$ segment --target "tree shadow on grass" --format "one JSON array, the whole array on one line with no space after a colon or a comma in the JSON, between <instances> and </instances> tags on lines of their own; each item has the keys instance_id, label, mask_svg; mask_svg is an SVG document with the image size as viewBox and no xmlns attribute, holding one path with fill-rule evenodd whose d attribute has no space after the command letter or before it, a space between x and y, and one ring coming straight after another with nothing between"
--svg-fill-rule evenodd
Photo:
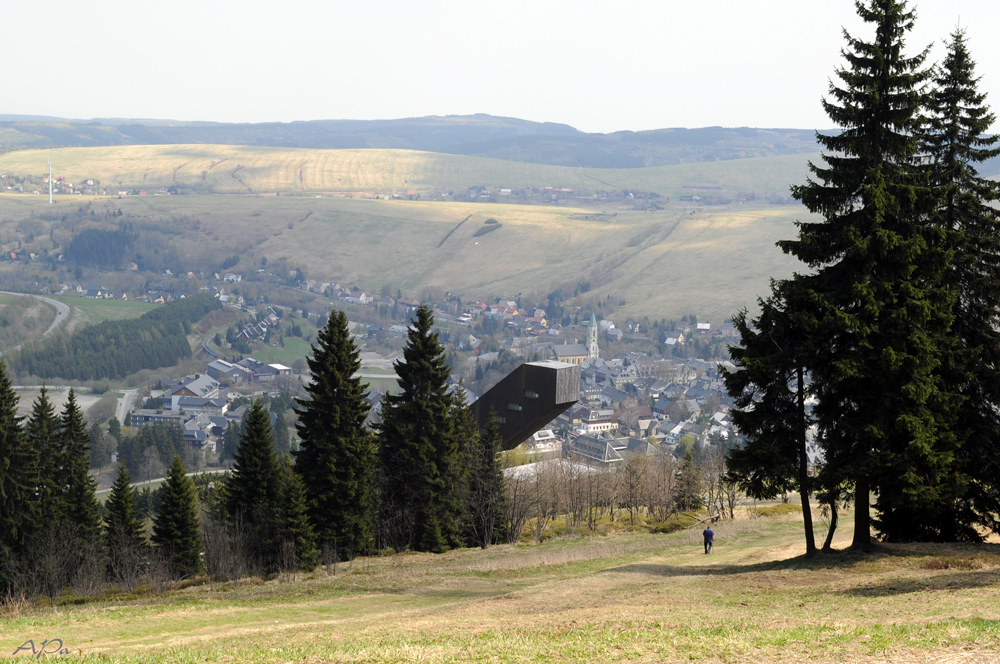
<instances>
[{"instance_id":1,"label":"tree shadow on grass","mask_svg":"<svg viewBox=\"0 0 1000 664\"><path fill-rule=\"evenodd\" d=\"M655 576L725 576L777 571L846 569L860 564L889 559L925 558L924 570L962 569L967 570L980 570L959 573L937 574L934 578L944 579L942 587L960 587L962 577L971 577L965 582L975 584L965 587L979 587L993 584L1000 580L1000 544L894 544L874 543L869 551L857 551L850 549L817 554L811 557L803 555L785 559L743 564L697 565L665 565L650 563L637 563L608 568L604 572L647 574ZM949 577L959 586L947 585Z\"/></svg>"},{"instance_id":2,"label":"tree shadow on grass","mask_svg":"<svg viewBox=\"0 0 1000 664\"><path fill-rule=\"evenodd\" d=\"M1000 586L1000 544L884 544L878 543L866 552L850 550L819 553L811 558L803 555L781 560L742 564L717 564L684 566L648 563L638 563L609 568L602 572L631 573L671 577L710 576L726 576L767 572L804 570L812 571L848 569L857 565L885 560L900 560L902 569L918 573L922 570L924 575L893 578L840 591L841 594L868 597L881 597L933 590L953 590ZM886 568L883 573L891 572L891 568Z\"/></svg>"},{"instance_id":3,"label":"tree shadow on grass","mask_svg":"<svg viewBox=\"0 0 1000 664\"><path fill-rule=\"evenodd\" d=\"M803 555L781 560L744 564L716 564L683 566L647 563L638 563L605 569L603 572L634 573L673 577L694 576L722 576L776 571L833 569L847 567L855 564L871 554L859 554L852 552L818 554L812 558Z\"/></svg>"},{"instance_id":4,"label":"tree shadow on grass","mask_svg":"<svg viewBox=\"0 0 1000 664\"><path fill-rule=\"evenodd\" d=\"M927 591L957 590L979 588L1000 585L1000 569L988 569L977 571L956 572L945 574L938 573L932 576L917 578L903 578L891 579L875 584L854 587L840 592L843 595L862 597L887 597Z\"/></svg>"}]
</instances>

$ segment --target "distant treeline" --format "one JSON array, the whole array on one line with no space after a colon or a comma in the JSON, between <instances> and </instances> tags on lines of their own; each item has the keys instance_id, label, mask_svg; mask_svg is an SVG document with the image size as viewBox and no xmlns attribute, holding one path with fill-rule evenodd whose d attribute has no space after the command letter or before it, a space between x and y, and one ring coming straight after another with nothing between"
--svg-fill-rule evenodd
<instances>
[{"instance_id":1,"label":"distant treeline","mask_svg":"<svg viewBox=\"0 0 1000 664\"><path fill-rule=\"evenodd\" d=\"M61 337L43 345L26 348L13 362L18 371L47 379L57 377L80 380L119 379L143 369L154 369L176 364L180 359L190 357L191 351L186 335L190 333L191 325L211 311L222 307L217 300L206 294L178 300L131 320L106 321L78 332L69 338Z\"/></svg>"},{"instance_id":2,"label":"distant treeline","mask_svg":"<svg viewBox=\"0 0 1000 664\"><path fill-rule=\"evenodd\" d=\"M68 260L76 264L108 268L117 268L121 266L128 250L136 241L138 234L131 225L123 224L116 230L103 230L96 228L89 228L82 231L74 237L68 246L65 253Z\"/></svg>"},{"instance_id":3,"label":"distant treeline","mask_svg":"<svg viewBox=\"0 0 1000 664\"><path fill-rule=\"evenodd\" d=\"M0 116L0 127L9 130L0 135L0 149L29 147L190 144L222 144L300 148L347 149L393 148L419 150L544 164L598 168L628 168L814 152L818 150L813 130L705 127L696 129L661 129L635 132L585 133L565 124L536 122L485 115L362 121L329 120L285 123L230 124L216 123L182 123L169 125L127 120L82 123Z\"/></svg>"},{"instance_id":4,"label":"distant treeline","mask_svg":"<svg viewBox=\"0 0 1000 664\"><path fill-rule=\"evenodd\" d=\"M511 118L479 114L472 116L429 117L385 120L326 120L284 123L233 124L204 122L170 123L145 120L113 120L82 122L37 117L0 115L0 154L10 149L72 146L195 144L217 144L326 149L409 149L544 164L594 168L632 168L819 152L813 129L727 127L674 128L606 133L587 133L560 123L540 123ZM1000 172L1000 157L983 163L979 174L989 176Z\"/></svg>"}]
</instances>

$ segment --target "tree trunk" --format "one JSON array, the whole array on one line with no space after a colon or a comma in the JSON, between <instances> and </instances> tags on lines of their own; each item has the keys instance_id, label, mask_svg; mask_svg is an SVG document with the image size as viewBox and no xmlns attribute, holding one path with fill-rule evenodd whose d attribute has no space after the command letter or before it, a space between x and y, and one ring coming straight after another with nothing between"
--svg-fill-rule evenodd
<instances>
[{"instance_id":1,"label":"tree trunk","mask_svg":"<svg viewBox=\"0 0 1000 664\"><path fill-rule=\"evenodd\" d=\"M801 501L807 550L806 555L813 557L816 553L816 548L810 501L808 469L806 417L804 399L804 370L800 364L797 368L797 397L801 435L799 474L799 490Z\"/></svg>"},{"instance_id":2,"label":"tree trunk","mask_svg":"<svg viewBox=\"0 0 1000 664\"><path fill-rule=\"evenodd\" d=\"M870 519L870 507L869 482L867 476L857 479L855 490L855 525L852 545L852 549L865 551L869 549L871 544L870 533L871 524Z\"/></svg>"},{"instance_id":3,"label":"tree trunk","mask_svg":"<svg viewBox=\"0 0 1000 664\"><path fill-rule=\"evenodd\" d=\"M827 535L823 545L822 550L824 553L828 553L832 551L832 543L838 523L837 501L834 499L830 501L831 516L831 520Z\"/></svg>"}]
</instances>

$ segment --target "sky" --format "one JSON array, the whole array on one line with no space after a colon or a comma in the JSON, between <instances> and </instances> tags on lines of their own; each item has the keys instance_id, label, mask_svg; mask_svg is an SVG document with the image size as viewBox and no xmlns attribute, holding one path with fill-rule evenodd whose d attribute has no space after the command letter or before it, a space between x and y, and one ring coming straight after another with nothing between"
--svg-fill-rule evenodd
<instances>
[{"instance_id":1,"label":"sky","mask_svg":"<svg viewBox=\"0 0 1000 664\"><path fill-rule=\"evenodd\" d=\"M608 1L506 0L499 2L342 0L263 2L256 0L173 0L169 2L77 1L13 2L2 10L0 114L26 114L78 118L142 118L250 122L332 119L376 119L481 113L568 124L588 132L722 125L816 129L831 127L819 104L841 59L842 27L861 39L873 35L848 0L620 0ZM941 59L944 39L961 24L991 106L1000 109L1000 3L995 0L925 0L914 4L918 21L906 41L908 55L932 45L931 59Z\"/></svg>"}]
</instances>

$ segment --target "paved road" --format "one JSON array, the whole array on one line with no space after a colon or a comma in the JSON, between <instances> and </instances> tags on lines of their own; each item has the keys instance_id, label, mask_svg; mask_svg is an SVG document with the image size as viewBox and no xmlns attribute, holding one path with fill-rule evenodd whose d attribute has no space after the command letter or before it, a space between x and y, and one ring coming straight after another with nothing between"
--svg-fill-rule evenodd
<instances>
[{"instance_id":1,"label":"paved road","mask_svg":"<svg viewBox=\"0 0 1000 664\"><path fill-rule=\"evenodd\" d=\"M28 295L44 302L54 307L56 311L55 318L48 328L40 335L40 339L44 340L50 337L69 319L70 307L63 303L53 299L37 295L4 291L0 291L0 293L21 296ZM15 352L21 349L21 345L19 345L2 352Z\"/></svg>"},{"instance_id":2,"label":"paved road","mask_svg":"<svg viewBox=\"0 0 1000 664\"><path fill-rule=\"evenodd\" d=\"M124 396L117 401L115 416L118 421L124 425L129 425L124 420L125 415L130 411L134 410L133 405L138 394L138 390L136 389L124 390Z\"/></svg>"},{"instance_id":3,"label":"paved road","mask_svg":"<svg viewBox=\"0 0 1000 664\"><path fill-rule=\"evenodd\" d=\"M47 329L42 333L41 338L46 339L50 337L69 319L70 307L64 303L50 298L35 295L35 297L55 307L56 311L56 317Z\"/></svg>"},{"instance_id":4,"label":"paved road","mask_svg":"<svg viewBox=\"0 0 1000 664\"><path fill-rule=\"evenodd\" d=\"M192 477L198 475L230 472L231 469L225 468L227 469L218 469L197 471L185 473L187 477ZM159 477L144 481L134 482L129 485L132 487L140 487L145 485L154 484L165 481L166 477ZM113 489L109 488L96 491L97 496L108 493Z\"/></svg>"}]
</instances>

